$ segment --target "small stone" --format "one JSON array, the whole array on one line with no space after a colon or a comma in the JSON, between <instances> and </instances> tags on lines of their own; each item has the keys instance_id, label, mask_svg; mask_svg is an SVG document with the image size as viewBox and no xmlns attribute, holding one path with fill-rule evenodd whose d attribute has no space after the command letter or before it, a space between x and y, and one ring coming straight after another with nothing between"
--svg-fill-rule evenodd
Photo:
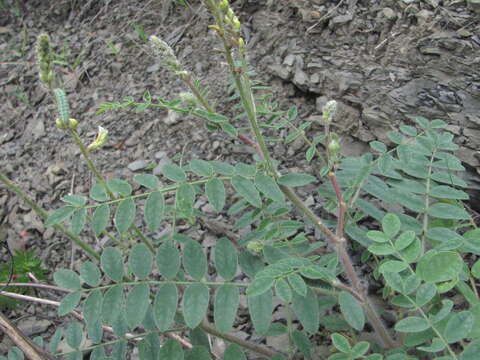
<instances>
[{"instance_id":1,"label":"small stone","mask_svg":"<svg viewBox=\"0 0 480 360\"><path fill-rule=\"evenodd\" d=\"M295 62L295 58L296 58L294 54L288 54L285 58L282 65L293 66Z\"/></svg>"},{"instance_id":2,"label":"small stone","mask_svg":"<svg viewBox=\"0 0 480 360\"><path fill-rule=\"evenodd\" d=\"M137 160L132 162L127 166L129 170L133 172L146 168L149 164L147 161L143 160Z\"/></svg>"},{"instance_id":3,"label":"small stone","mask_svg":"<svg viewBox=\"0 0 480 360\"><path fill-rule=\"evenodd\" d=\"M167 115L163 120L164 123L168 125L173 125L181 121L180 120L179 114L171 110L168 110L168 114Z\"/></svg>"},{"instance_id":4,"label":"small stone","mask_svg":"<svg viewBox=\"0 0 480 360\"><path fill-rule=\"evenodd\" d=\"M382 10L382 12L383 16L388 20L395 20L397 18L397 14L390 8L387 7Z\"/></svg>"},{"instance_id":5,"label":"small stone","mask_svg":"<svg viewBox=\"0 0 480 360\"><path fill-rule=\"evenodd\" d=\"M284 80L289 80L291 76L291 68L287 66L277 65L279 64L269 65L269 71L273 74L279 77Z\"/></svg>"},{"instance_id":6,"label":"small stone","mask_svg":"<svg viewBox=\"0 0 480 360\"><path fill-rule=\"evenodd\" d=\"M308 83L308 76L303 70L299 69L296 70L293 82L294 84L300 87L303 87L307 85Z\"/></svg>"},{"instance_id":7,"label":"small stone","mask_svg":"<svg viewBox=\"0 0 480 360\"><path fill-rule=\"evenodd\" d=\"M153 174L156 175L161 175L162 173L162 169L165 165L170 164L171 164L171 160L167 157L163 157L158 163L158 164L153 170Z\"/></svg>"},{"instance_id":8,"label":"small stone","mask_svg":"<svg viewBox=\"0 0 480 360\"><path fill-rule=\"evenodd\" d=\"M212 205L209 203L205 204L202 208L202 211L206 213L214 213L216 212Z\"/></svg>"},{"instance_id":9,"label":"small stone","mask_svg":"<svg viewBox=\"0 0 480 360\"><path fill-rule=\"evenodd\" d=\"M419 24L423 24L429 20L433 13L431 11L424 9L420 11L415 15Z\"/></svg>"},{"instance_id":10,"label":"small stone","mask_svg":"<svg viewBox=\"0 0 480 360\"><path fill-rule=\"evenodd\" d=\"M335 17L331 20L330 24L335 25L341 25L346 23L352 20L353 18L352 14L346 14L344 15L340 15Z\"/></svg>"},{"instance_id":11,"label":"small stone","mask_svg":"<svg viewBox=\"0 0 480 360\"><path fill-rule=\"evenodd\" d=\"M41 334L45 332L52 323L51 321L45 319L29 318L25 318L27 319L20 320L17 325L20 330L27 336L31 336Z\"/></svg>"},{"instance_id":12,"label":"small stone","mask_svg":"<svg viewBox=\"0 0 480 360\"><path fill-rule=\"evenodd\" d=\"M312 74L310 78L310 82L316 84L320 82L320 75L317 73L313 73L315 74Z\"/></svg>"},{"instance_id":13,"label":"small stone","mask_svg":"<svg viewBox=\"0 0 480 360\"><path fill-rule=\"evenodd\" d=\"M468 5L470 9L471 9L478 14L480 14L480 0L467 0Z\"/></svg>"},{"instance_id":14,"label":"small stone","mask_svg":"<svg viewBox=\"0 0 480 360\"><path fill-rule=\"evenodd\" d=\"M155 153L154 156L157 160L159 160L167 156L167 153L164 151L159 151Z\"/></svg>"}]
</instances>

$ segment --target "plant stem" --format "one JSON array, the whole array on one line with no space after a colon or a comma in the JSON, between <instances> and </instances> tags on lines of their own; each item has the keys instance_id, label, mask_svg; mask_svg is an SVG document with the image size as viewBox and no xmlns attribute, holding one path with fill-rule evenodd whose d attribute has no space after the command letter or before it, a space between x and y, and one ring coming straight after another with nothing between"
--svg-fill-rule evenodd
<instances>
[{"instance_id":1,"label":"plant stem","mask_svg":"<svg viewBox=\"0 0 480 360\"><path fill-rule=\"evenodd\" d=\"M330 243L334 247L345 270L345 273L355 292L360 295L366 310L367 315L373 328L387 348L393 348L397 345L388 332L382 321L378 315L373 305L370 301L364 289L361 285L360 280L353 266L353 263L346 249L346 240L344 237L340 238L329 229L303 202L290 188L283 185L279 185L280 188L287 197L326 237Z\"/></svg>"},{"instance_id":2,"label":"plant stem","mask_svg":"<svg viewBox=\"0 0 480 360\"><path fill-rule=\"evenodd\" d=\"M43 219L47 219L49 216L49 214L35 203L21 188L13 183L7 176L0 172L0 181L5 184L6 188L13 192L20 198L27 203L34 212ZM89 255L94 258L98 260L100 259L100 255L91 248L87 243L82 240L75 234L65 229L65 227L59 224L53 225L53 227L58 230L65 234L68 238L74 242L81 248Z\"/></svg>"},{"instance_id":3,"label":"plant stem","mask_svg":"<svg viewBox=\"0 0 480 360\"><path fill-rule=\"evenodd\" d=\"M266 356L269 358L273 356L278 353L260 345L255 344L244 340L229 334L226 334L221 332L212 326L206 321L203 321L199 326L206 332L217 337L232 343L235 343L245 348L255 352Z\"/></svg>"},{"instance_id":4,"label":"plant stem","mask_svg":"<svg viewBox=\"0 0 480 360\"><path fill-rule=\"evenodd\" d=\"M89 153L87 149L80 138L76 130L69 128L69 131L80 150L86 162L89 169L94 175L99 184L103 187L108 194L110 198L114 199L115 197L113 193L109 188L105 180L101 174L97 170L95 166L89 156Z\"/></svg>"}]
</instances>

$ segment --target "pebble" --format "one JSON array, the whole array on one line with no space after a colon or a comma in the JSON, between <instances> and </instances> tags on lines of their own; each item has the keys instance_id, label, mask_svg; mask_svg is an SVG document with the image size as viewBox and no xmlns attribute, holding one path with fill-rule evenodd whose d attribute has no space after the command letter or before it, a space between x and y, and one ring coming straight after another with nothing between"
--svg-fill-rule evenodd
<instances>
[{"instance_id":1,"label":"pebble","mask_svg":"<svg viewBox=\"0 0 480 360\"><path fill-rule=\"evenodd\" d=\"M168 110L168 114L167 115L163 120L164 123L168 125L173 125L181 121L179 114L171 110Z\"/></svg>"},{"instance_id":2,"label":"pebble","mask_svg":"<svg viewBox=\"0 0 480 360\"><path fill-rule=\"evenodd\" d=\"M133 172L146 168L149 164L149 162L145 160L137 160L128 164L128 169Z\"/></svg>"}]
</instances>

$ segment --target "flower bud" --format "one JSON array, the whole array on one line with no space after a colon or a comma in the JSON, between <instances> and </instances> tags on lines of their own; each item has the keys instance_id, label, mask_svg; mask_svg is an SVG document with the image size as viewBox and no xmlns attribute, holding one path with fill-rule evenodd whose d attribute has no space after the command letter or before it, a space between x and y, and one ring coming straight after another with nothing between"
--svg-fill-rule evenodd
<instances>
[{"instance_id":1,"label":"flower bud","mask_svg":"<svg viewBox=\"0 0 480 360\"><path fill-rule=\"evenodd\" d=\"M41 82L49 88L52 88L53 84L54 75L53 70L53 55L50 43L50 39L48 35L44 33L45 34L41 34L37 37L36 50L37 65L39 69L39 78Z\"/></svg>"},{"instance_id":2,"label":"flower bud","mask_svg":"<svg viewBox=\"0 0 480 360\"><path fill-rule=\"evenodd\" d=\"M229 4L228 0L223 0L220 2L220 6L223 11L225 11L229 8Z\"/></svg>"},{"instance_id":3,"label":"flower bud","mask_svg":"<svg viewBox=\"0 0 480 360\"><path fill-rule=\"evenodd\" d=\"M235 15L232 21L233 26L234 30L239 31L240 31L241 27L241 24L239 20Z\"/></svg>"},{"instance_id":4,"label":"flower bud","mask_svg":"<svg viewBox=\"0 0 480 360\"><path fill-rule=\"evenodd\" d=\"M329 155L333 156L338 154L341 148L339 141L335 139L332 139L327 146L327 148Z\"/></svg>"},{"instance_id":5,"label":"flower bud","mask_svg":"<svg viewBox=\"0 0 480 360\"><path fill-rule=\"evenodd\" d=\"M330 100L324 105L322 109L323 115L323 119L326 124L330 124L332 121L336 113L337 107L337 102L334 100Z\"/></svg>"},{"instance_id":6,"label":"flower bud","mask_svg":"<svg viewBox=\"0 0 480 360\"><path fill-rule=\"evenodd\" d=\"M149 37L149 41L152 48L159 56L161 61L161 64L173 71L182 71L183 69L175 54L173 50L167 43L154 35L153 35Z\"/></svg>"},{"instance_id":7,"label":"flower bud","mask_svg":"<svg viewBox=\"0 0 480 360\"><path fill-rule=\"evenodd\" d=\"M229 7L226 13L229 19L233 20L233 19L235 15L232 9L230 8Z\"/></svg>"},{"instance_id":8,"label":"flower bud","mask_svg":"<svg viewBox=\"0 0 480 360\"><path fill-rule=\"evenodd\" d=\"M258 241L252 241L247 244L247 250L256 255L260 254L262 251L264 246L262 242Z\"/></svg>"},{"instance_id":9,"label":"flower bud","mask_svg":"<svg viewBox=\"0 0 480 360\"><path fill-rule=\"evenodd\" d=\"M195 97L192 93L188 92L181 92L179 95L179 96L182 101L182 103L186 104L188 106L192 107L196 105L197 103L197 101Z\"/></svg>"},{"instance_id":10,"label":"flower bud","mask_svg":"<svg viewBox=\"0 0 480 360\"><path fill-rule=\"evenodd\" d=\"M73 130L77 128L78 126L78 121L76 119L70 118L68 123L68 127Z\"/></svg>"},{"instance_id":11,"label":"flower bud","mask_svg":"<svg viewBox=\"0 0 480 360\"><path fill-rule=\"evenodd\" d=\"M100 126L99 125L98 130L97 136L96 138L87 148L88 151L92 151L97 149L103 146L106 142L108 138L108 130Z\"/></svg>"},{"instance_id":12,"label":"flower bud","mask_svg":"<svg viewBox=\"0 0 480 360\"><path fill-rule=\"evenodd\" d=\"M58 117L55 121L56 125L59 129L66 129L67 127L63 121L59 118Z\"/></svg>"}]
</instances>

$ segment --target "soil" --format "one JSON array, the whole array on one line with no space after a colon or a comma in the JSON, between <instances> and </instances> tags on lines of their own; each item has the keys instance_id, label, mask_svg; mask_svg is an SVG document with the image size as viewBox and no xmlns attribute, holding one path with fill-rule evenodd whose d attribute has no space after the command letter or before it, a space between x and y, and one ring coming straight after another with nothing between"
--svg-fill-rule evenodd
<instances>
[{"instance_id":1,"label":"soil","mask_svg":"<svg viewBox=\"0 0 480 360\"><path fill-rule=\"evenodd\" d=\"M251 162L252 150L240 142L222 134L206 132L198 120L188 116L176 116L154 108L138 113L122 109L96 116L97 107L104 101L120 101L128 95L139 101L147 89L153 97L174 99L185 89L181 83L160 67L147 50L142 35L155 35L170 42L182 64L210 88L210 98L218 101L217 109L231 109L225 63L220 53L214 32L207 27L212 19L198 1L153 0L147 1L42 1L2 0L0 7L0 169L27 191L46 211L57 208L66 193L87 194L92 181L78 150L69 137L55 126L55 106L38 81L35 59L35 39L43 31L50 35L58 55L56 68L68 94L72 115L80 122L79 133L86 144L94 139L99 125L109 130L109 144L94 155L94 161L106 176L129 179L147 167L156 169L179 158L175 154L184 154L184 162L193 158ZM386 132L403 124L411 124L415 116L446 120L460 148L456 154L467 167L466 177L472 192L471 207L478 203L480 188L480 9L463 0L387 0L381 1L353 0L287 0L249 1L231 2L241 21L251 60L260 80L271 85L276 100L284 110L296 103L299 110L299 121L313 121L311 136L321 132L319 121L323 104L333 98L340 103L340 112L334 129L342 136L344 155L357 156L368 150L368 142L377 139L387 142ZM0 240L7 239L10 248L33 248L47 269L76 267L81 256L64 237L45 227L27 206L0 186ZM55 316L55 309L29 305L15 310L11 317L26 320L23 329L31 336L46 334L63 321ZM304 143L295 142L289 147L277 142L272 149L284 166L298 170L307 169ZM34 332L28 326L43 323ZM4 340L3 351L9 342Z\"/></svg>"}]
</instances>

